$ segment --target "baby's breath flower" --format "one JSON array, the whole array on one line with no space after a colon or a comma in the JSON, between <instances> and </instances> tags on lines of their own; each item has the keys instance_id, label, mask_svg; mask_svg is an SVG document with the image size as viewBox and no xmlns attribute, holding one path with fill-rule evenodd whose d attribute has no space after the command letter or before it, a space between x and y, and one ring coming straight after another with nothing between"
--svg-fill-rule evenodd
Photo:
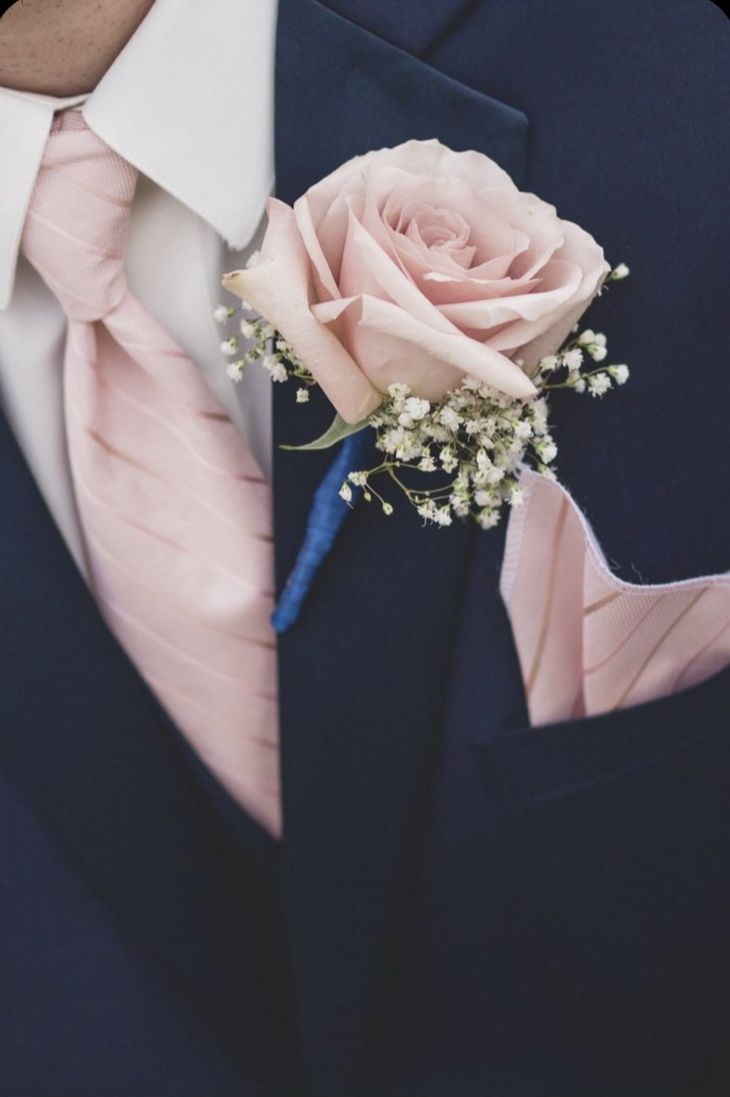
<instances>
[{"instance_id":1,"label":"baby's breath flower","mask_svg":"<svg viewBox=\"0 0 730 1097\"><path fill-rule=\"evenodd\" d=\"M602 397L611 387L611 380L608 374L604 372L600 372L588 378L588 387L591 395L595 397Z\"/></svg>"},{"instance_id":2,"label":"baby's breath flower","mask_svg":"<svg viewBox=\"0 0 730 1097\"><path fill-rule=\"evenodd\" d=\"M213 316L215 321L220 324L226 323L235 313L235 309L233 308L222 305L218 305L213 312Z\"/></svg>"},{"instance_id":3,"label":"baby's breath flower","mask_svg":"<svg viewBox=\"0 0 730 1097\"><path fill-rule=\"evenodd\" d=\"M536 444L534 448L545 465L549 465L557 457L557 446L550 437Z\"/></svg>"},{"instance_id":4,"label":"baby's breath flower","mask_svg":"<svg viewBox=\"0 0 730 1097\"><path fill-rule=\"evenodd\" d=\"M534 432L537 436L543 434L547 428L548 417L546 400L544 398L540 398L533 401L529 408Z\"/></svg>"},{"instance_id":5,"label":"baby's breath flower","mask_svg":"<svg viewBox=\"0 0 730 1097\"><path fill-rule=\"evenodd\" d=\"M500 512L498 508L494 507L485 507L476 514L476 521L483 530L493 529L499 522L500 518Z\"/></svg>"},{"instance_id":6,"label":"baby's breath flower","mask_svg":"<svg viewBox=\"0 0 730 1097\"><path fill-rule=\"evenodd\" d=\"M625 384L629 377L629 369L627 365L623 364L619 364L617 365L609 366L607 371L614 380L618 386Z\"/></svg>"},{"instance_id":7,"label":"baby's breath flower","mask_svg":"<svg viewBox=\"0 0 730 1097\"><path fill-rule=\"evenodd\" d=\"M595 361L599 362L604 360L607 354L605 334L595 332L590 329L586 329L578 337L577 341L580 346L585 349L591 358Z\"/></svg>"},{"instance_id":8,"label":"baby's breath flower","mask_svg":"<svg viewBox=\"0 0 730 1097\"><path fill-rule=\"evenodd\" d=\"M546 374L554 371L559 368L560 362L557 355L548 355L541 359L539 363L539 369L541 373Z\"/></svg>"},{"instance_id":9,"label":"baby's breath flower","mask_svg":"<svg viewBox=\"0 0 730 1097\"><path fill-rule=\"evenodd\" d=\"M236 382L240 382L247 364L244 360L240 359L233 362L228 363L226 367L226 373L230 379Z\"/></svg>"},{"instance_id":10,"label":"baby's breath flower","mask_svg":"<svg viewBox=\"0 0 730 1097\"><path fill-rule=\"evenodd\" d=\"M495 389L478 378L464 375L460 384L433 402L421 397L405 382L390 383L379 407L367 419L382 459L373 469L350 470L338 493L349 506L355 498L353 489L360 489L365 502L378 501L384 514L390 517L395 509L373 486L373 478L388 474L424 522L445 528L457 519L473 518L483 530L497 525L505 506L518 507L525 499L519 476L529 461L541 474L554 479L551 467L558 450L549 430L547 396L554 388L600 396L629 378L628 366L621 364L593 370L592 363L603 361L607 354L605 334L576 326L563 347L542 359L532 377L539 395L526 403ZM249 361L260 361L275 383L295 378L301 383L296 389L296 403L308 403L315 380L287 340L261 317L241 320L240 336L254 344L227 367L228 376L239 381ZM235 335L220 345L227 358L234 358L239 342ZM418 483L418 474L428 477L426 487ZM235 311L218 312L222 322Z\"/></svg>"},{"instance_id":11,"label":"baby's breath flower","mask_svg":"<svg viewBox=\"0 0 730 1097\"><path fill-rule=\"evenodd\" d=\"M562 354L561 357L562 363L571 370L579 370L583 362L583 353L581 349L576 347Z\"/></svg>"},{"instance_id":12,"label":"baby's breath flower","mask_svg":"<svg viewBox=\"0 0 730 1097\"><path fill-rule=\"evenodd\" d=\"M287 369L281 360L278 356L266 353L262 359L262 364L270 375L272 380L277 383L282 383L287 381L289 376Z\"/></svg>"},{"instance_id":13,"label":"baby's breath flower","mask_svg":"<svg viewBox=\"0 0 730 1097\"><path fill-rule=\"evenodd\" d=\"M234 357L238 351L238 339L234 336L220 343L220 350L223 355L227 357Z\"/></svg>"},{"instance_id":14,"label":"baby's breath flower","mask_svg":"<svg viewBox=\"0 0 730 1097\"><path fill-rule=\"evenodd\" d=\"M405 398L410 394L411 390L407 384L401 383L394 383L388 386L388 394L395 399L399 397Z\"/></svg>"},{"instance_id":15,"label":"baby's breath flower","mask_svg":"<svg viewBox=\"0 0 730 1097\"><path fill-rule=\"evenodd\" d=\"M414 422L422 419L429 413L431 406L429 400L411 396L406 399L405 404L405 410Z\"/></svg>"},{"instance_id":16,"label":"baby's breath flower","mask_svg":"<svg viewBox=\"0 0 730 1097\"><path fill-rule=\"evenodd\" d=\"M449 473L455 470L458 465L458 460L454 451L450 447L446 446L441 450L439 457L442 466L445 472Z\"/></svg>"},{"instance_id":17,"label":"baby's breath flower","mask_svg":"<svg viewBox=\"0 0 730 1097\"><path fill-rule=\"evenodd\" d=\"M435 442L440 443L448 442L452 436L447 429L431 420L421 425L421 433Z\"/></svg>"},{"instance_id":18,"label":"baby's breath flower","mask_svg":"<svg viewBox=\"0 0 730 1097\"><path fill-rule=\"evenodd\" d=\"M453 407L446 405L442 409L439 415L439 421L446 429L453 433L457 431L462 422L461 416L455 411Z\"/></svg>"},{"instance_id":19,"label":"baby's breath flower","mask_svg":"<svg viewBox=\"0 0 730 1097\"><path fill-rule=\"evenodd\" d=\"M608 280L613 281L619 281L628 277L630 273L629 267L623 262L621 262L612 270L608 277Z\"/></svg>"}]
</instances>

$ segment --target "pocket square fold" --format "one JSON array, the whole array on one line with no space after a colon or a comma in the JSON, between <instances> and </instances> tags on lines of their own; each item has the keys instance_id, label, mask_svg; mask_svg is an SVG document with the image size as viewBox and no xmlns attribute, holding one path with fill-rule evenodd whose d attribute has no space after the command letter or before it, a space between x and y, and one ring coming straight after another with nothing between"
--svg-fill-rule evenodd
<instances>
[{"instance_id":1,"label":"pocket square fold","mask_svg":"<svg viewBox=\"0 0 730 1097\"><path fill-rule=\"evenodd\" d=\"M658 585L626 583L612 573L585 516L564 488L540 474L523 472L524 505L511 511L500 588L509 615L523 677L531 725L535 726L604 713L666 696L701 682L730 664L730 573Z\"/></svg>"}]
</instances>

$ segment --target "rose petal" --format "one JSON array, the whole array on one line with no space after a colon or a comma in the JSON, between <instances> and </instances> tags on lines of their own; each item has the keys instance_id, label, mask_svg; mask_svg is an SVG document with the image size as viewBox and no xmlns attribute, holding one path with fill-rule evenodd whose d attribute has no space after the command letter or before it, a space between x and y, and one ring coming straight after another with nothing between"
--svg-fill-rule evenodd
<instances>
[{"instance_id":1,"label":"rose petal","mask_svg":"<svg viewBox=\"0 0 730 1097\"><path fill-rule=\"evenodd\" d=\"M338 321L345 324L347 341L354 356L375 387L384 392L391 383L404 382L410 385L416 394L429 399L437 399L457 384L466 372L509 394L525 399L535 395L535 389L522 370L507 358L474 340L466 340L460 334L444 336L423 325L391 303L367 296L327 302L313 307L313 311L322 322Z\"/></svg>"},{"instance_id":2,"label":"rose petal","mask_svg":"<svg viewBox=\"0 0 730 1097\"><path fill-rule=\"evenodd\" d=\"M546 330L528 343L519 347L519 356L523 363L525 369L530 375L541 358L555 353L563 344L574 326L580 319L591 299L577 303L569 312L560 315Z\"/></svg>"},{"instance_id":3,"label":"rose petal","mask_svg":"<svg viewBox=\"0 0 730 1097\"><path fill-rule=\"evenodd\" d=\"M517 196L500 191L485 191L480 196L483 202L510 222L515 232L520 234L526 245L516 254L509 275L519 278L535 276L564 243L564 224L557 215L556 208L532 194L524 192Z\"/></svg>"},{"instance_id":4,"label":"rose petal","mask_svg":"<svg viewBox=\"0 0 730 1097\"><path fill-rule=\"evenodd\" d=\"M603 251L590 234L571 222L564 222L566 242L563 252L582 269L583 276L572 307L569 311L556 317L550 327L543 332L531 331L529 341L520 347L520 357L524 360L526 368L530 369L544 356L553 353L559 348L592 301L600 288L610 268L604 257Z\"/></svg>"},{"instance_id":5,"label":"rose petal","mask_svg":"<svg viewBox=\"0 0 730 1097\"><path fill-rule=\"evenodd\" d=\"M520 368L502 354L475 340L467 339L458 331L448 332L437 330L392 303L368 296L362 298L362 313L359 323L361 328L397 338L400 344L411 344L411 351L403 360L407 373L397 379L410 384L412 377L421 375L420 357L425 354L431 359L476 377L509 395L521 399L529 399L535 395L536 389ZM377 375L382 372L384 365L381 357L376 361L368 361L366 352L359 349L355 352L360 365L378 387ZM441 391L451 386L451 381ZM418 391L416 395L427 395Z\"/></svg>"},{"instance_id":6,"label":"rose petal","mask_svg":"<svg viewBox=\"0 0 730 1097\"><path fill-rule=\"evenodd\" d=\"M294 216L303 242L315 272L319 279L321 292L317 296L321 299L326 296L336 298L341 296L332 271L324 253L313 222L309 203L306 194L294 203Z\"/></svg>"},{"instance_id":7,"label":"rose petal","mask_svg":"<svg viewBox=\"0 0 730 1097\"><path fill-rule=\"evenodd\" d=\"M330 329L315 317L310 308L310 269L307 253L298 231L292 209L276 199L270 199L268 206L269 223L260 262L255 266L226 275L222 281L225 288L250 302L255 309L291 343L304 364L309 369L341 416L348 422L358 422L378 406L381 397Z\"/></svg>"},{"instance_id":8,"label":"rose petal","mask_svg":"<svg viewBox=\"0 0 730 1097\"><path fill-rule=\"evenodd\" d=\"M363 293L381 297L387 297L416 318L446 333L457 333L455 329L425 297L413 283L383 251L360 223L351 215L348 231L348 241L345 247L342 272L340 281L342 292L350 297Z\"/></svg>"},{"instance_id":9,"label":"rose petal","mask_svg":"<svg viewBox=\"0 0 730 1097\"><path fill-rule=\"evenodd\" d=\"M362 324L363 304L368 298L359 297L324 303L313 307L319 319L335 321L354 357L376 388L384 393L390 384L406 381L415 393L430 400L439 399L448 388L456 387L464 376L462 370L435 357L430 353L414 346L411 342Z\"/></svg>"},{"instance_id":10,"label":"rose petal","mask_svg":"<svg viewBox=\"0 0 730 1097\"><path fill-rule=\"evenodd\" d=\"M365 196L356 185L356 181L351 179L349 187L336 197L316 228L317 238L326 261L338 285L343 251L351 209L355 211L358 217L362 217L362 212L365 201Z\"/></svg>"},{"instance_id":11,"label":"rose petal","mask_svg":"<svg viewBox=\"0 0 730 1097\"><path fill-rule=\"evenodd\" d=\"M610 268L606 262L601 248L589 234L573 223L563 221L564 243L546 269L556 264L565 264L572 267L581 274L577 287L569 300L557 305L553 312L547 312L535 323L525 321L507 327L490 341L491 345L500 350L519 353L528 366L539 359L534 356L539 352L540 357L546 354L554 353L591 302Z\"/></svg>"},{"instance_id":12,"label":"rose petal","mask_svg":"<svg viewBox=\"0 0 730 1097\"><path fill-rule=\"evenodd\" d=\"M509 217L483 196L493 192L483 186L477 189L461 178L406 178L389 193L383 206L382 219L401 234L405 234L408 219L418 207L452 211L469 226L469 245L476 247L476 266L501 255L515 254L517 249L528 247L529 239L523 232L517 233ZM512 201L519 198L518 192L511 194Z\"/></svg>"},{"instance_id":13,"label":"rose petal","mask_svg":"<svg viewBox=\"0 0 730 1097\"><path fill-rule=\"evenodd\" d=\"M503 278L491 280L470 278L458 280L444 277L437 272L430 272L424 275L422 288L427 297L438 307L448 304L453 305L468 302L487 302L504 297L510 298L528 292L540 285L540 278L522 279Z\"/></svg>"},{"instance_id":14,"label":"rose petal","mask_svg":"<svg viewBox=\"0 0 730 1097\"><path fill-rule=\"evenodd\" d=\"M554 315L556 308L565 305L577 291L582 282L582 272L575 265L554 260L545 269L539 292L530 292L497 298L441 305L441 313L459 327L484 330L503 324L512 324L521 331L528 326L534 329L542 317ZM505 328L504 339L511 338L511 329ZM492 344L500 349L513 344L505 341L504 345Z\"/></svg>"},{"instance_id":15,"label":"rose petal","mask_svg":"<svg viewBox=\"0 0 730 1097\"><path fill-rule=\"evenodd\" d=\"M491 186L519 193L512 179L493 160L474 150L456 152L435 139L425 141L411 140L388 151L388 163L412 174L460 179L476 188ZM363 165L366 169L372 166L371 162Z\"/></svg>"}]
</instances>

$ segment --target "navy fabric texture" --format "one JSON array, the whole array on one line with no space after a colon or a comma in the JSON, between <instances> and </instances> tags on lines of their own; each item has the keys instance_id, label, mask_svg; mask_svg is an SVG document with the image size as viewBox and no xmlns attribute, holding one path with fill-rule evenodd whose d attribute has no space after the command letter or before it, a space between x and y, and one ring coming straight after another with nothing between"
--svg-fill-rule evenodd
<instances>
[{"instance_id":1,"label":"navy fabric texture","mask_svg":"<svg viewBox=\"0 0 730 1097\"><path fill-rule=\"evenodd\" d=\"M362 504L354 510L318 572L298 620L280 639L281 731L286 841L278 850L201 769L104 626L47 513L7 427L0 428L0 1097L586 1097L719 1097L730 1089L730 937L730 671L684 694L603 717L531 731L512 639L497 587L505 531L427 530L404 505L390 519ZM607 331L613 358L631 365L631 383L601 403L567 395L554 401L560 470L621 576L655 582L726 570L730 565L729 464L726 453L730 374L725 368L727 218L723 202L730 173L728 21L704 0L449 1L281 0L277 41L276 106L277 191L288 202L348 156L417 136L481 150L596 236L613 262L628 261L633 277L603 296L590 315L591 327ZM276 586L281 593L304 540L311 503L333 454L275 453ZM276 443L307 442L332 418L323 399L301 408L277 385L274 422Z\"/></svg>"}]
</instances>

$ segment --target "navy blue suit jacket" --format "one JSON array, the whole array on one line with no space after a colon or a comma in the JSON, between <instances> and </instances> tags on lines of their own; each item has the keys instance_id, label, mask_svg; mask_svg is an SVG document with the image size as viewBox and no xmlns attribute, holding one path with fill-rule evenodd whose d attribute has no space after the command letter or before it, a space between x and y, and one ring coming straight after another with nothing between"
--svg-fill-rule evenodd
<instances>
[{"instance_id":1,"label":"navy blue suit jacket","mask_svg":"<svg viewBox=\"0 0 730 1097\"><path fill-rule=\"evenodd\" d=\"M0 446L0 1097L709 1097L730 1092L730 672L681 695L608 716L530 731L511 634L496 590L504 535L471 529L427 530L402 506L387 523L366 506L354 511L319 575L299 623L281 638L282 756L286 841L279 850L237 809L198 764L104 626L52 523L10 433L1 426ZM727 330L727 215L722 203L730 174L728 23L708 0L335 0L280 0L276 73L277 190L286 202L353 154L419 136L482 151L595 235L613 262L628 261L633 278L597 302L590 324L610 333L615 354L632 367L631 383L604 403L554 400L562 479L588 514L609 557L625 577L657 582L726 570L730 564ZM281 589L301 542L311 497L328 458L277 451L275 473L277 574ZM284 390L275 397L275 440L293 442L315 431Z\"/></svg>"}]
</instances>

